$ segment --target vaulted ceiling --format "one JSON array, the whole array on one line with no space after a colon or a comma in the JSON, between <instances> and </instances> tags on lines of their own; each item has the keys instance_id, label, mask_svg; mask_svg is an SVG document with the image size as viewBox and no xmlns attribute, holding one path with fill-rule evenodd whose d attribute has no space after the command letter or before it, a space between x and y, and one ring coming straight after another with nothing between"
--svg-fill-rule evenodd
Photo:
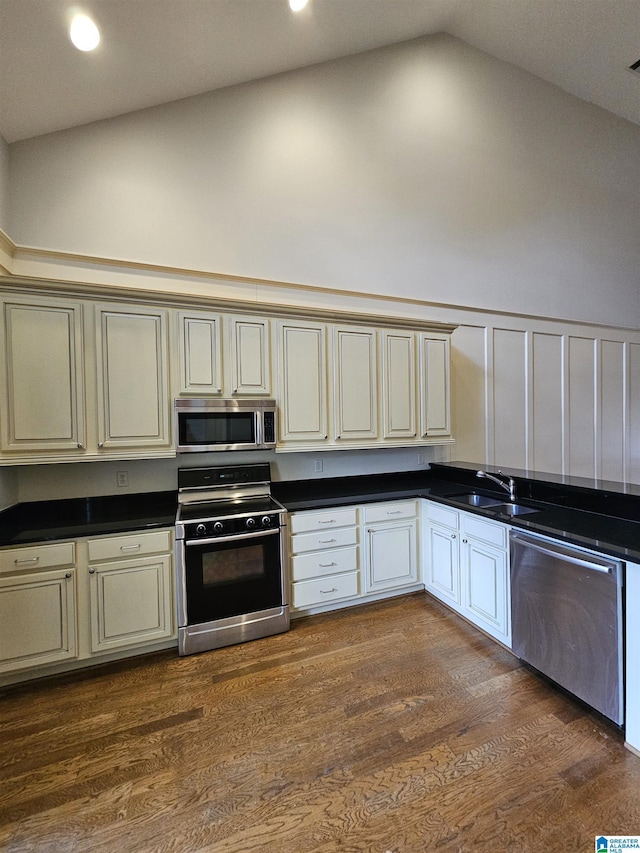
<instances>
[{"instance_id":1,"label":"vaulted ceiling","mask_svg":"<svg viewBox=\"0 0 640 853\"><path fill-rule=\"evenodd\" d=\"M0 133L8 143L47 133L429 34L444 31L496 57L520 67L623 118L640 124L640 74L628 70L640 57L640 0L311 0L302 13L291 13L287 0L84 0L81 8L92 16L102 31L102 42L94 53L82 53L73 48L67 36L67 19L73 0L0 0Z\"/></svg>"}]
</instances>

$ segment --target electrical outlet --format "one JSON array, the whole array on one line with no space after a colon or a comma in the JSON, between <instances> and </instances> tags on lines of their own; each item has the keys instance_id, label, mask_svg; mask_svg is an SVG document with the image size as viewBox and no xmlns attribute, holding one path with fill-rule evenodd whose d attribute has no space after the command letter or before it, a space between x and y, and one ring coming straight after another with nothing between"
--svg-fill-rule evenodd
<instances>
[{"instance_id":1,"label":"electrical outlet","mask_svg":"<svg viewBox=\"0 0 640 853\"><path fill-rule=\"evenodd\" d=\"M315 460L314 465L314 471L315 473L319 473L323 472L323 460L317 459L319 460Z\"/></svg>"},{"instance_id":2,"label":"electrical outlet","mask_svg":"<svg viewBox=\"0 0 640 853\"><path fill-rule=\"evenodd\" d=\"M424 453L418 453L418 465L425 465L426 463L426 458Z\"/></svg>"},{"instance_id":3,"label":"electrical outlet","mask_svg":"<svg viewBox=\"0 0 640 853\"><path fill-rule=\"evenodd\" d=\"M128 487L129 484L128 473L127 471L120 471L116 473L116 482L118 487Z\"/></svg>"}]
</instances>

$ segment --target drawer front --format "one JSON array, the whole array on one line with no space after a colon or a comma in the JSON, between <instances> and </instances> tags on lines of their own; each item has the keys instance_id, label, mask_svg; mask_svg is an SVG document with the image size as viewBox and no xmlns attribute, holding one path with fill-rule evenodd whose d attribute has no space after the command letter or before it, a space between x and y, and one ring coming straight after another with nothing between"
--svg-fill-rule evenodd
<instances>
[{"instance_id":1,"label":"drawer front","mask_svg":"<svg viewBox=\"0 0 640 853\"><path fill-rule=\"evenodd\" d=\"M461 515L461 526L463 535L474 538L501 548L507 548L507 527L499 522L483 519L474 515L463 513Z\"/></svg>"},{"instance_id":2,"label":"drawer front","mask_svg":"<svg viewBox=\"0 0 640 853\"><path fill-rule=\"evenodd\" d=\"M358 570L358 551L357 546L324 552L313 552L292 557L292 579L296 581L319 577Z\"/></svg>"},{"instance_id":3,"label":"drawer front","mask_svg":"<svg viewBox=\"0 0 640 853\"><path fill-rule=\"evenodd\" d=\"M312 551L322 551L357 544L358 535L356 527L346 527L348 528L331 529L320 532L299 534L292 536L291 541L292 553L297 554Z\"/></svg>"},{"instance_id":4,"label":"drawer front","mask_svg":"<svg viewBox=\"0 0 640 853\"><path fill-rule=\"evenodd\" d=\"M292 533L301 533L356 525L357 521L357 507L350 507L341 509L333 509L320 512L309 512L293 513L290 517L290 528Z\"/></svg>"},{"instance_id":5,"label":"drawer front","mask_svg":"<svg viewBox=\"0 0 640 853\"><path fill-rule=\"evenodd\" d=\"M366 523L376 523L414 517L418 516L418 510L417 501L413 500L409 501L397 501L390 503L386 503L367 505L364 510Z\"/></svg>"},{"instance_id":6,"label":"drawer front","mask_svg":"<svg viewBox=\"0 0 640 853\"><path fill-rule=\"evenodd\" d=\"M459 514L457 510L451 509L442 505L428 502L428 518L437 523L448 527L452 529L458 529L459 521Z\"/></svg>"},{"instance_id":7,"label":"drawer front","mask_svg":"<svg viewBox=\"0 0 640 853\"><path fill-rule=\"evenodd\" d=\"M109 537L88 540L89 561L93 562L106 560L131 558L142 554L163 553L171 551L171 531L163 530L161 531L146 532L122 536Z\"/></svg>"},{"instance_id":8,"label":"drawer front","mask_svg":"<svg viewBox=\"0 0 640 853\"><path fill-rule=\"evenodd\" d=\"M70 542L45 545L27 546L23 548L14 548L0 551L0 573L7 573L25 570L32 571L42 569L57 567L73 566L75 562L75 544Z\"/></svg>"},{"instance_id":9,"label":"drawer front","mask_svg":"<svg viewBox=\"0 0 640 853\"><path fill-rule=\"evenodd\" d=\"M293 594L293 605L296 609L325 604L338 600L358 596L358 571L345 574L331 576L327 578L295 582L292 586Z\"/></svg>"}]
</instances>

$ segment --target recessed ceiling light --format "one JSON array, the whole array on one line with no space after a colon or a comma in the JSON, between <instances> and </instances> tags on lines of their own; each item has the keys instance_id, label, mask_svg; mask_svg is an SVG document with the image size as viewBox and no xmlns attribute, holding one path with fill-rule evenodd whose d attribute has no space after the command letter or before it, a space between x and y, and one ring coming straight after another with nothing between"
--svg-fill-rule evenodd
<instances>
[{"instance_id":1,"label":"recessed ceiling light","mask_svg":"<svg viewBox=\"0 0 640 853\"><path fill-rule=\"evenodd\" d=\"M76 13L73 18L70 25L69 34L71 40L75 47L80 50L86 52L94 50L98 45L100 41L100 33L95 23L86 15L82 13Z\"/></svg>"},{"instance_id":2,"label":"recessed ceiling light","mask_svg":"<svg viewBox=\"0 0 640 853\"><path fill-rule=\"evenodd\" d=\"M295 12L300 11L308 4L308 0L289 0L289 5L291 10Z\"/></svg>"}]
</instances>

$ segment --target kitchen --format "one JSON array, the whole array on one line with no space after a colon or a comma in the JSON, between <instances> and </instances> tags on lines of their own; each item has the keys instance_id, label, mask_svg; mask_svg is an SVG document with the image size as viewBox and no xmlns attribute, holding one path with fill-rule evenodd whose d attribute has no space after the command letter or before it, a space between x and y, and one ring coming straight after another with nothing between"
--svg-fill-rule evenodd
<instances>
[{"instance_id":1,"label":"kitchen","mask_svg":"<svg viewBox=\"0 0 640 853\"><path fill-rule=\"evenodd\" d=\"M460 28L452 35L438 34L71 129L16 139L0 146L0 224L7 235L0 243L0 260L12 289L44 280L50 293L80 298L140 294L149 301L183 297L222 313L227 305L251 314L289 312L358 317L452 325L452 433L457 443L278 453L268 456L276 481L414 470L429 463L457 459L627 483L639 483L638 351L638 125L579 99L468 44ZM0 467L1 506L20 502L176 489L177 459L165 456ZM115 485L121 472L126 472L129 486Z\"/></svg>"}]
</instances>

